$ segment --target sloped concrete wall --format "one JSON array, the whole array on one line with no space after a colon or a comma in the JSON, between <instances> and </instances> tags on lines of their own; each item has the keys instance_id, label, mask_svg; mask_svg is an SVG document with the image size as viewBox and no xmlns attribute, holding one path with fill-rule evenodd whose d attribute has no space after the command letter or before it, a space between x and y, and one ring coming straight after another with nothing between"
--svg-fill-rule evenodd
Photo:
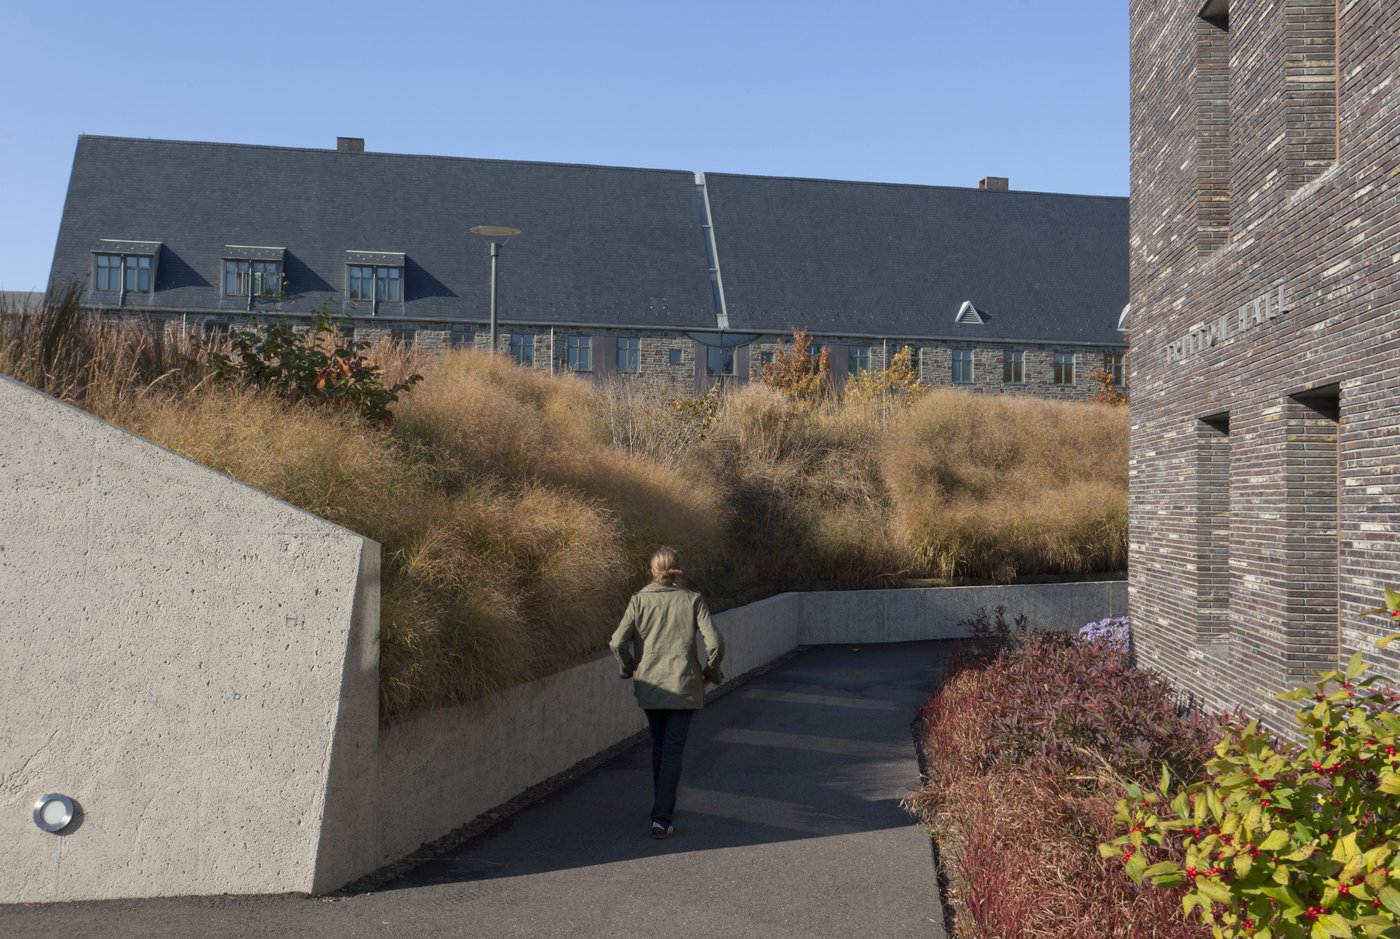
<instances>
[{"instance_id":1,"label":"sloped concrete wall","mask_svg":"<svg viewBox=\"0 0 1400 939\"><path fill-rule=\"evenodd\" d=\"M323 830L359 832L373 812L374 780L354 769L376 746L379 548L373 543L7 379L0 378L0 720L0 903L189 894L283 892L346 880L375 855L360 836L323 838ZM84 812L77 826L61 836L41 832L30 819L34 800L52 790L74 797Z\"/></svg>"}]
</instances>

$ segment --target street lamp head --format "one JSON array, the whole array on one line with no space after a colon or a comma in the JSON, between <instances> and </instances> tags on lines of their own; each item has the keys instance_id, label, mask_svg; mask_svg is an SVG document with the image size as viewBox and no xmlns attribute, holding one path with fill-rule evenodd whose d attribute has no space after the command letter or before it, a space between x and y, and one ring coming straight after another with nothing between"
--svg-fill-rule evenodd
<instances>
[{"instance_id":1,"label":"street lamp head","mask_svg":"<svg viewBox=\"0 0 1400 939\"><path fill-rule=\"evenodd\" d=\"M521 233L521 229L503 226L475 226L470 229L471 233L478 235L490 242L499 244L512 237Z\"/></svg>"}]
</instances>

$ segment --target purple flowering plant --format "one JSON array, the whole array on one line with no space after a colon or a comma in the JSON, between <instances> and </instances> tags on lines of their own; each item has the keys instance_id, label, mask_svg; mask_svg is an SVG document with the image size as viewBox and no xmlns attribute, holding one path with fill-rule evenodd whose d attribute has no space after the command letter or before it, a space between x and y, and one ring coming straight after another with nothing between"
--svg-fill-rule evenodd
<instances>
[{"instance_id":1,"label":"purple flowering plant","mask_svg":"<svg viewBox=\"0 0 1400 939\"><path fill-rule=\"evenodd\" d=\"M1118 651L1128 652L1130 648L1130 621L1128 616L1111 617L1086 624L1078 630L1078 638L1083 641L1104 644Z\"/></svg>"}]
</instances>

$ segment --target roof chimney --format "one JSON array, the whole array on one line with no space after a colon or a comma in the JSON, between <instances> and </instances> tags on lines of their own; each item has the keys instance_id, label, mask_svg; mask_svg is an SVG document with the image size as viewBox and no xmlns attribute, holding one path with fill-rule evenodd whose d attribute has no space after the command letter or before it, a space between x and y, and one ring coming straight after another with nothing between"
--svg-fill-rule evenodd
<instances>
[{"instance_id":1,"label":"roof chimney","mask_svg":"<svg viewBox=\"0 0 1400 939\"><path fill-rule=\"evenodd\" d=\"M364 153L364 138L342 137L337 137L337 148L338 152L347 153Z\"/></svg>"},{"instance_id":2,"label":"roof chimney","mask_svg":"<svg viewBox=\"0 0 1400 939\"><path fill-rule=\"evenodd\" d=\"M991 177L989 176L982 179L979 183L979 189L984 190L1007 191L1009 188L1009 179L1004 177Z\"/></svg>"}]
</instances>

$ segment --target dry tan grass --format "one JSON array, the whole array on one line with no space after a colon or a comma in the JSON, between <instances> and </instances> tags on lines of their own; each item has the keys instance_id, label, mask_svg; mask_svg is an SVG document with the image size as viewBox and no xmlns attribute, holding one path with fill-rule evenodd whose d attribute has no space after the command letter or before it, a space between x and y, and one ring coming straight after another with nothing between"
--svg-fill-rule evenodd
<instances>
[{"instance_id":1,"label":"dry tan grass","mask_svg":"<svg viewBox=\"0 0 1400 939\"><path fill-rule=\"evenodd\" d=\"M1006 577L1040 571L1078 572L1122 566L1126 480L1122 412L1044 402L935 395L896 417L859 404L796 407L768 388L752 387L727 395L715 420L684 423L665 396L630 388L627 395L577 379L518 368L508 358L463 350L430 357L385 341L369 350L390 384L418 371L426 378L397 404L393 429L213 382L198 348L139 326L88 319L71 293L29 317L0 316L0 370L287 501L377 540L384 546L381 684L385 719L486 695L560 667L603 645L629 592L641 584L648 552L663 542L680 548L693 585L724 598L808 586L872 586L927 573Z\"/></svg>"},{"instance_id":2,"label":"dry tan grass","mask_svg":"<svg viewBox=\"0 0 1400 939\"><path fill-rule=\"evenodd\" d=\"M893 497L892 531L906 546L913 562L929 577L973 576L1005 580L1025 573L1082 573L1123 568L1127 552L1127 452L1126 412L1120 408L1007 397L975 396L960 392L934 392L919 401L893 429L883 453L883 469Z\"/></svg>"}]
</instances>

